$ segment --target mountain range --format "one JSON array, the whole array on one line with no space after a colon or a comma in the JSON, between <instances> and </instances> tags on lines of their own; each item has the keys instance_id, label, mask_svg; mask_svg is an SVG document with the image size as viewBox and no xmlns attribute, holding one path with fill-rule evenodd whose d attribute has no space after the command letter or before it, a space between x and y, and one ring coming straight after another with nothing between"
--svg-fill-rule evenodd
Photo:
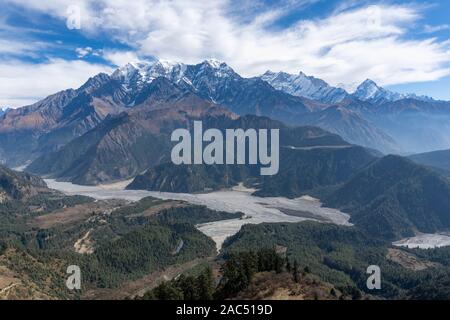
<instances>
[{"instance_id":1,"label":"mountain range","mask_svg":"<svg viewBox=\"0 0 450 320\"><path fill-rule=\"evenodd\" d=\"M367 80L352 94L331 86L324 81L301 73L297 76L284 73L267 72L260 77L243 78L225 63L214 60L207 60L195 66L165 61L146 63L128 64L118 69L110 75L100 74L90 79L80 88L61 91L32 105L17 109L9 109L0 118L0 161L11 166L20 166L41 156L57 150L95 127L109 116L126 112L143 103L149 94L149 85L156 79L162 77L177 85L180 90L194 94L202 99L226 108L239 115L253 114L279 120L291 125L313 125L338 134L351 143L373 148L388 153L424 152L450 147L448 118L450 103L412 95L396 94L379 87L372 81Z\"/></svg>"},{"instance_id":2,"label":"mountain range","mask_svg":"<svg viewBox=\"0 0 450 320\"><path fill-rule=\"evenodd\" d=\"M365 80L352 95L340 88L332 87L322 80L300 73L296 75L268 72L260 77L244 78L225 63L214 60L207 60L196 65L171 62L161 60L149 63L128 64L118 69L110 75L100 74L91 78L80 88L61 91L32 105L17 109L9 109L0 118L0 161L11 166L21 166L60 150L75 139L82 136L106 120L110 121L118 115L131 112L141 106L172 99L173 92L168 87L156 93L153 82L162 78L176 86L178 95L188 94L215 106L225 108L237 115L251 114L280 120L289 125L312 125L340 135L348 142L378 150L385 153L415 153L450 147L450 103L417 96L396 94L377 86L373 81Z\"/></svg>"},{"instance_id":3,"label":"mountain range","mask_svg":"<svg viewBox=\"0 0 450 320\"><path fill-rule=\"evenodd\" d=\"M349 93L345 90L341 88L332 86L322 80L312 76L308 76L302 72L297 75L291 74L284 72L273 72L269 70L260 77L262 80L266 81L275 88L293 95L307 98L330 104L336 104L352 98L376 104L381 104L389 102L393 102L406 99L412 99L424 101L435 101L431 98L426 96L418 96L414 94L403 94L387 90L377 85L373 80L367 79L359 85L353 93Z\"/></svg>"},{"instance_id":4,"label":"mountain range","mask_svg":"<svg viewBox=\"0 0 450 320\"><path fill-rule=\"evenodd\" d=\"M301 123L306 123L319 126L332 132L339 134L347 140L353 143L375 148L387 153L394 153L399 154L411 152L415 153L446 148L450 142L448 138L450 132L449 127L450 103L446 101L438 101L426 96L418 96L414 94L402 94L390 91L379 86L373 81L368 79L361 83L353 93L349 93L342 89L331 86L323 80L308 76L301 72L297 75L280 72L276 73L268 71L260 77L271 84L273 87L293 95L304 97L328 104L328 108L306 115Z\"/></svg>"}]
</instances>

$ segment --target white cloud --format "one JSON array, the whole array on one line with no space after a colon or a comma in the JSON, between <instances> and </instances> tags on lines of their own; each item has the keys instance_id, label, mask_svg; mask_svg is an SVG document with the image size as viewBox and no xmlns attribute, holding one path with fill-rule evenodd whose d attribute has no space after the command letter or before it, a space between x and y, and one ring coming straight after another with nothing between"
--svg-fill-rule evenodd
<instances>
[{"instance_id":1,"label":"white cloud","mask_svg":"<svg viewBox=\"0 0 450 320\"><path fill-rule=\"evenodd\" d=\"M83 58L93 53L93 49L90 47L86 47L82 48L76 48L75 50L79 58Z\"/></svg>"},{"instance_id":2,"label":"white cloud","mask_svg":"<svg viewBox=\"0 0 450 320\"><path fill-rule=\"evenodd\" d=\"M416 40L408 35L411 29L421 18L422 8L409 5L395 5L383 4L365 7L350 5L335 11L329 17L313 20L302 20L284 29L271 27L273 22L290 13L291 6L287 5L270 12L259 9L247 20L235 15L240 10L239 3L226 0L198 1L176 0L172 1L142 0L131 1L127 0L79 0L82 30L92 35L100 30L134 48L134 52L105 52L105 57L117 64L122 64L129 59L149 55L167 59L193 63L212 57L225 61L245 76L257 75L268 69L295 72L302 71L323 78L333 84L343 83L348 84L358 83L366 78L371 78L383 85L434 80L449 74L450 48L449 42L440 42L435 39ZM6 0L23 6L29 9L40 10L65 20L67 7L74 2L70 0L50 0L46 1L22 0ZM301 1L306 4L313 1Z\"/></svg>"},{"instance_id":3,"label":"white cloud","mask_svg":"<svg viewBox=\"0 0 450 320\"><path fill-rule=\"evenodd\" d=\"M82 59L83 58L90 56L94 56L98 57L103 56L104 49L94 49L91 47L79 47L75 49L75 51L77 54L78 58Z\"/></svg>"},{"instance_id":4,"label":"white cloud","mask_svg":"<svg viewBox=\"0 0 450 320\"><path fill-rule=\"evenodd\" d=\"M116 66L122 66L128 63L135 63L140 61L142 59L138 58L138 57L136 53L132 51L123 51L108 49L104 49L103 52L102 57L108 61L112 64Z\"/></svg>"},{"instance_id":5,"label":"white cloud","mask_svg":"<svg viewBox=\"0 0 450 320\"><path fill-rule=\"evenodd\" d=\"M429 25L425 25L424 28L423 32L426 33L434 33L450 29L450 25L446 24L441 24L443 25L437 25L433 26Z\"/></svg>"},{"instance_id":6,"label":"white cloud","mask_svg":"<svg viewBox=\"0 0 450 320\"><path fill-rule=\"evenodd\" d=\"M90 64L80 60L72 61L68 61L57 59L46 63L38 64L25 63L18 60L0 61L0 106L18 107L33 103L44 97L62 90L70 88L76 88L82 85L88 78L101 72L111 73L111 69L102 65Z\"/></svg>"},{"instance_id":7,"label":"white cloud","mask_svg":"<svg viewBox=\"0 0 450 320\"><path fill-rule=\"evenodd\" d=\"M8 39L0 39L0 55L12 55L16 56L25 54L31 56L35 55L35 52L43 49L44 48L48 47L48 45L44 43L40 42L26 41L20 41Z\"/></svg>"}]
</instances>

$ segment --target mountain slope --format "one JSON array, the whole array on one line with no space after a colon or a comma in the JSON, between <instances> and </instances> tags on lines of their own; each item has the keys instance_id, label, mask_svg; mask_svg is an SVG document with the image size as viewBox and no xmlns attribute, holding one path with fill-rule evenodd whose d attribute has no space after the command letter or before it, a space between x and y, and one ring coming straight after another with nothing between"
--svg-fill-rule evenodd
<instances>
[{"instance_id":1,"label":"mountain slope","mask_svg":"<svg viewBox=\"0 0 450 320\"><path fill-rule=\"evenodd\" d=\"M425 168L405 158L394 156L387 156L374 162L358 173L324 201L326 205L338 208L347 211L351 214L351 221L371 234L389 239L394 239L413 235L417 231L428 233L432 233L450 228L450 184L448 180Z\"/></svg>"},{"instance_id":2,"label":"mountain slope","mask_svg":"<svg viewBox=\"0 0 450 320\"><path fill-rule=\"evenodd\" d=\"M258 189L257 194L263 196L278 196L295 197L300 195L304 192L319 187L333 185L346 181L350 176L376 157L367 149L350 145L338 136L315 127L288 127L270 119L251 116L247 116L234 120L224 120L220 128L280 128L280 167L277 175L264 177L260 175L259 165L183 165L177 166L171 163L164 163L149 169L143 175L138 175L127 189L143 189L156 191L179 192L198 192L235 186L240 182Z\"/></svg>"},{"instance_id":3,"label":"mountain slope","mask_svg":"<svg viewBox=\"0 0 450 320\"><path fill-rule=\"evenodd\" d=\"M439 170L446 175L450 175L450 150L441 150L425 153L412 155L407 157L416 163L435 168Z\"/></svg>"},{"instance_id":4,"label":"mountain slope","mask_svg":"<svg viewBox=\"0 0 450 320\"><path fill-rule=\"evenodd\" d=\"M345 182L353 175L377 157L369 150L358 146L328 146L318 146L302 148L282 148L280 156L280 170L278 174L273 176L262 177L256 195L265 196L282 196L291 198L295 198L315 189L332 186Z\"/></svg>"},{"instance_id":5,"label":"mountain slope","mask_svg":"<svg viewBox=\"0 0 450 320\"><path fill-rule=\"evenodd\" d=\"M81 184L95 184L115 180L130 178L159 163L170 156L170 135L173 130L180 127L185 127L194 119L223 116L234 117L231 113L190 93L186 93L177 86L164 78L159 78L142 89L146 92L146 99L138 106L116 116L110 116L94 129L74 140L56 152L44 155L34 161L27 169L31 172L70 181Z\"/></svg>"},{"instance_id":6,"label":"mountain slope","mask_svg":"<svg viewBox=\"0 0 450 320\"><path fill-rule=\"evenodd\" d=\"M107 74L99 74L89 80L77 90L69 89L50 96L32 105L10 111L0 118L0 147L4 152L4 161L12 166L20 165L42 154L56 150L74 138L83 134L96 126L109 114L116 114L123 110L128 98L120 83L113 81Z\"/></svg>"},{"instance_id":7,"label":"mountain slope","mask_svg":"<svg viewBox=\"0 0 450 320\"><path fill-rule=\"evenodd\" d=\"M383 104L364 114L365 117L392 137L401 146L404 151L412 153L421 153L450 148L450 103L437 101L433 102L429 102L410 99L404 99L397 101Z\"/></svg>"},{"instance_id":8,"label":"mountain slope","mask_svg":"<svg viewBox=\"0 0 450 320\"><path fill-rule=\"evenodd\" d=\"M166 192L193 193L214 190L218 190L224 188L230 188L247 179L252 177L256 177L256 170L242 165L175 165L170 162L167 162L150 168L144 173L135 177L131 183L125 188L129 190L148 190Z\"/></svg>"},{"instance_id":9,"label":"mountain slope","mask_svg":"<svg viewBox=\"0 0 450 320\"><path fill-rule=\"evenodd\" d=\"M401 149L395 141L387 134L372 123L365 119L359 112L351 110L343 106L332 106L322 111L311 113L304 116L299 120L299 124L306 124L319 127L323 129L337 134L344 138L345 140L355 144L379 150L386 153L396 153Z\"/></svg>"},{"instance_id":10,"label":"mountain slope","mask_svg":"<svg viewBox=\"0 0 450 320\"><path fill-rule=\"evenodd\" d=\"M44 181L40 178L24 172L19 172L12 170L0 165L0 204L8 200L20 200L28 198L38 194L39 192L48 190L46 185Z\"/></svg>"}]
</instances>

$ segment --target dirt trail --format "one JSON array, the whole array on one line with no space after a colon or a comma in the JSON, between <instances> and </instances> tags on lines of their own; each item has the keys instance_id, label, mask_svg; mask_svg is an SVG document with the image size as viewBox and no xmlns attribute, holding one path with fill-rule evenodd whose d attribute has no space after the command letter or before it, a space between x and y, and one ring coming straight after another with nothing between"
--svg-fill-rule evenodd
<instances>
[{"instance_id":1,"label":"dirt trail","mask_svg":"<svg viewBox=\"0 0 450 320\"><path fill-rule=\"evenodd\" d=\"M75 242L74 247L76 252L82 254L90 254L94 253L93 244L90 238L89 238L91 233L94 229L89 229L83 237L79 239Z\"/></svg>"},{"instance_id":2,"label":"dirt trail","mask_svg":"<svg viewBox=\"0 0 450 320\"><path fill-rule=\"evenodd\" d=\"M13 283L7 286L2 289L0 289L0 297L8 294L6 293L8 292L13 288L19 285L21 283L15 282L17 283Z\"/></svg>"}]
</instances>

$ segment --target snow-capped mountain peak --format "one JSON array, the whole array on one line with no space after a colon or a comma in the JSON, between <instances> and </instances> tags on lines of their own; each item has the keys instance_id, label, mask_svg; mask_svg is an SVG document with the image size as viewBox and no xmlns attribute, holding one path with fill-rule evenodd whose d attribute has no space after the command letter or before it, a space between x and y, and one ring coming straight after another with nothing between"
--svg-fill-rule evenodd
<instances>
[{"instance_id":1,"label":"snow-capped mountain peak","mask_svg":"<svg viewBox=\"0 0 450 320\"><path fill-rule=\"evenodd\" d=\"M125 90L130 93L138 93L148 84L160 76L168 79L172 82L178 84L182 87L189 88L214 101L215 94L211 88L222 86L226 87L228 82L240 79L240 76L230 67L226 63L213 59L209 59L195 65L189 65L173 61L165 60L158 60L149 62L129 63L113 72L111 78L120 82Z\"/></svg>"},{"instance_id":2,"label":"snow-capped mountain peak","mask_svg":"<svg viewBox=\"0 0 450 320\"><path fill-rule=\"evenodd\" d=\"M214 68L219 68L223 65L221 64L225 64L225 63L216 59L208 59L203 61L204 64L208 64L210 66Z\"/></svg>"},{"instance_id":3,"label":"snow-capped mountain peak","mask_svg":"<svg viewBox=\"0 0 450 320\"><path fill-rule=\"evenodd\" d=\"M145 82L149 82L153 81L156 77L164 77L168 78L172 81L178 83L182 78L186 70L186 65L182 63L165 60L158 60L152 64L147 66L142 69L141 74Z\"/></svg>"},{"instance_id":4,"label":"snow-capped mountain peak","mask_svg":"<svg viewBox=\"0 0 450 320\"><path fill-rule=\"evenodd\" d=\"M404 99L414 99L424 101L432 101L433 99L429 97L423 96L418 96L414 94L403 94L387 90L380 86L372 80L367 79L358 86L356 90L353 94L353 96L362 101L367 101L378 104L388 102L392 102Z\"/></svg>"},{"instance_id":5,"label":"snow-capped mountain peak","mask_svg":"<svg viewBox=\"0 0 450 320\"><path fill-rule=\"evenodd\" d=\"M195 65L190 65L168 60L158 60L147 62L129 63L119 68L112 74L110 78L120 81L127 92L138 92L147 84L159 77L164 77L175 83L192 88L215 101L216 94L212 88L222 85L228 87L233 82L243 78L224 62L214 59L209 59ZM284 72L275 72L268 70L259 78L278 90L294 95L330 104L337 104L350 97L377 104L396 101L403 99L413 99L432 102L432 98L410 94L401 94L384 89L371 79L367 79L359 85L354 93L350 94L340 86L336 87L330 85L321 79L306 75L302 70L297 75Z\"/></svg>"},{"instance_id":6,"label":"snow-capped mountain peak","mask_svg":"<svg viewBox=\"0 0 450 320\"><path fill-rule=\"evenodd\" d=\"M238 74L234 72L234 70L224 62L214 59L208 59L197 65L193 66L194 69L198 70L198 74L202 74L219 78L226 78L238 76Z\"/></svg>"},{"instance_id":7,"label":"snow-capped mountain peak","mask_svg":"<svg viewBox=\"0 0 450 320\"><path fill-rule=\"evenodd\" d=\"M131 90L141 89L144 84L150 83L155 79L159 77L165 77L177 83L182 79L186 71L187 65L177 62L166 60L157 60L155 61L149 62L129 63L124 66L117 69L111 76L112 78L121 82L126 90L130 91Z\"/></svg>"},{"instance_id":8,"label":"snow-capped mountain peak","mask_svg":"<svg viewBox=\"0 0 450 320\"><path fill-rule=\"evenodd\" d=\"M125 87L130 87L134 84L138 83L142 84L151 82L158 77L165 77L176 83L177 83L184 79L187 83L191 82L188 78L192 77L192 73L205 73L219 77L225 77L237 74L225 63L215 59L208 59L196 65L188 65L178 62L166 60L158 60L151 62L129 63L124 66L119 68L111 75L113 79L121 81ZM188 72L189 69L195 70L192 72ZM189 77L187 75L189 73Z\"/></svg>"},{"instance_id":9,"label":"snow-capped mountain peak","mask_svg":"<svg viewBox=\"0 0 450 320\"><path fill-rule=\"evenodd\" d=\"M260 78L270 84L276 89L281 90L290 94L316 100L327 103L338 103L344 100L349 95L346 91L340 88L336 88L331 86L323 80L307 75L301 71L296 75L283 72L275 72L268 70Z\"/></svg>"},{"instance_id":10,"label":"snow-capped mountain peak","mask_svg":"<svg viewBox=\"0 0 450 320\"><path fill-rule=\"evenodd\" d=\"M9 107L1 107L0 105L0 116L1 116L6 113L9 109Z\"/></svg>"},{"instance_id":11,"label":"snow-capped mountain peak","mask_svg":"<svg viewBox=\"0 0 450 320\"><path fill-rule=\"evenodd\" d=\"M366 79L364 82L359 85L354 93L355 96L362 100L366 101L375 98L379 95L385 95L386 93L383 88L379 87L374 81L370 79Z\"/></svg>"},{"instance_id":12,"label":"snow-capped mountain peak","mask_svg":"<svg viewBox=\"0 0 450 320\"><path fill-rule=\"evenodd\" d=\"M116 70L111 74L111 78L117 80L121 81L125 87L129 87L134 80L135 82L139 76L140 78L139 69L140 69L138 65L130 63L127 63L125 66L121 67Z\"/></svg>"}]
</instances>

